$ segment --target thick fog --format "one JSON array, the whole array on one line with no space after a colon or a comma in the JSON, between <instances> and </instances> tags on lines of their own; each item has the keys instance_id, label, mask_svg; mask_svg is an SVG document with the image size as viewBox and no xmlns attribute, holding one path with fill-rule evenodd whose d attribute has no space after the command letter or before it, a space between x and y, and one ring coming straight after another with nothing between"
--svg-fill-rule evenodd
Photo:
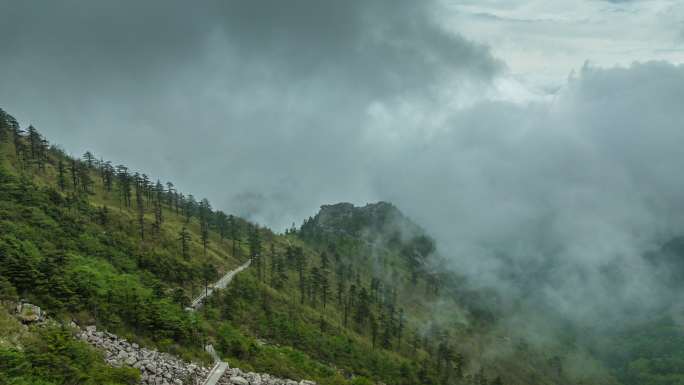
<instances>
[{"instance_id":1,"label":"thick fog","mask_svg":"<svg viewBox=\"0 0 684 385\"><path fill-rule=\"evenodd\" d=\"M465 273L474 286L496 286L515 297L520 288L503 276L544 271L536 296L579 320L612 319L636 308L646 310L664 300L662 286L640 256L673 236L682 234L684 141L684 67L666 59L617 66L576 63L575 70L546 87L528 83L484 42L497 39L476 36L480 29L461 31L452 6L431 1L217 1L193 8L181 1L0 2L0 106L26 124L32 123L51 140L77 156L87 150L174 183L184 191L212 200L213 207L240 214L279 230L315 213L319 205L347 200L358 204L378 200L390 200L429 231L455 270ZM612 7L629 7L636 2L599 2Z\"/></svg>"}]
</instances>

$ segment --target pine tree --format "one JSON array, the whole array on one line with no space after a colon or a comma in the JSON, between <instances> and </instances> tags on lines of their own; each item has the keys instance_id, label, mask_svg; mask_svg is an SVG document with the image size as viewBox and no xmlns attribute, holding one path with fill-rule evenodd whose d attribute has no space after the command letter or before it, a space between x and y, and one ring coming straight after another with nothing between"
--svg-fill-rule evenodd
<instances>
[{"instance_id":1,"label":"pine tree","mask_svg":"<svg viewBox=\"0 0 684 385\"><path fill-rule=\"evenodd\" d=\"M370 296L371 302L376 303L378 300L378 296L380 288L380 279L376 277L372 277L371 279L370 288Z\"/></svg>"},{"instance_id":2,"label":"pine tree","mask_svg":"<svg viewBox=\"0 0 684 385\"><path fill-rule=\"evenodd\" d=\"M78 162L75 158L71 158L71 165L70 169L72 180L72 186L74 194L78 191L79 183L79 174L80 176Z\"/></svg>"},{"instance_id":3,"label":"pine tree","mask_svg":"<svg viewBox=\"0 0 684 385\"><path fill-rule=\"evenodd\" d=\"M9 125L8 124L7 119L8 114L3 110L0 107L0 144L6 141L8 138Z\"/></svg>"},{"instance_id":4,"label":"pine tree","mask_svg":"<svg viewBox=\"0 0 684 385\"><path fill-rule=\"evenodd\" d=\"M45 165L48 161L48 156L49 142L44 138L42 138L40 142L39 148L41 149L39 151L40 155L39 164L39 168L43 171L45 171Z\"/></svg>"},{"instance_id":5,"label":"pine tree","mask_svg":"<svg viewBox=\"0 0 684 385\"><path fill-rule=\"evenodd\" d=\"M63 161L60 159L58 162L58 169L57 182L59 187L61 191L64 191L66 187L65 170Z\"/></svg>"},{"instance_id":6,"label":"pine tree","mask_svg":"<svg viewBox=\"0 0 684 385\"><path fill-rule=\"evenodd\" d=\"M372 349L374 350L376 346L376 341L377 341L379 325L374 315L370 313L370 318L369 316L370 322L371 335L372 345Z\"/></svg>"},{"instance_id":7,"label":"pine tree","mask_svg":"<svg viewBox=\"0 0 684 385\"><path fill-rule=\"evenodd\" d=\"M118 164L117 169L117 176L119 181L120 197L126 207L131 208L131 200L132 178L128 171L127 167Z\"/></svg>"},{"instance_id":8,"label":"pine tree","mask_svg":"<svg viewBox=\"0 0 684 385\"><path fill-rule=\"evenodd\" d=\"M259 281L263 281L263 272L262 249L261 239L260 234L259 227L255 224L250 231L249 239L250 259L255 263L257 271L257 276Z\"/></svg>"},{"instance_id":9,"label":"pine tree","mask_svg":"<svg viewBox=\"0 0 684 385\"><path fill-rule=\"evenodd\" d=\"M189 243L191 239L190 235L185 226L184 225L181 231L180 231L178 240L180 241L181 245L181 253L183 258L187 260L188 258L189 260Z\"/></svg>"},{"instance_id":10,"label":"pine tree","mask_svg":"<svg viewBox=\"0 0 684 385\"><path fill-rule=\"evenodd\" d=\"M37 161L40 156L40 147L42 139L40 133L36 130L34 126L30 125L27 131L27 137L29 144L30 157L33 161Z\"/></svg>"},{"instance_id":11,"label":"pine tree","mask_svg":"<svg viewBox=\"0 0 684 385\"><path fill-rule=\"evenodd\" d=\"M330 285L329 276L327 271L322 269L321 271L320 284L320 291L322 303L324 308L327 306L328 300L330 293Z\"/></svg>"},{"instance_id":12,"label":"pine tree","mask_svg":"<svg viewBox=\"0 0 684 385\"><path fill-rule=\"evenodd\" d=\"M163 221L163 215L162 204L164 189L160 181L158 179L155 188L155 194L154 205L153 205L155 217L154 228L159 235Z\"/></svg>"},{"instance_id":13,"label":"pine tree","mask_svg":"<svg viewBox=\"0 0 684 385\"><path fill-rule=\"evenodd\" d=\"M355 312L354 319L358 326L362 327L364 324L370 313L369 296L366 288L362 287L359 293L358 301L357 302Z\"/></svg>"},{"instance_id":14,"label":"pine tree","mask_svg":"<svg viewBox=\"0 0 684 385\"><path fill-rule=\"evenodd\" d=\"M146 200L148 207L151 200L151 183L148 176L145 174L141 174L139 180L139 185L141 189L141 193L142 195Z\"/></svg>"},{"instance_id":15,"label":"pine tree","mask_svg":"<svg viewBox=\"0 0 684 385\"><path fill-rule=\"evenodd\" d=\"M17 121L11 115L6 115L5 119L8 127L12 135L13 142L15 150L15 156L21 156L24 148L22 142L23 132L20 127Z\"/></svg>"},{"instance_id":16,"label":"pine tree","mask_svg":"<svg viewBox=\"0 0 684 385\"><path fill-rule=\"evenodd\" d=\"M136 173L134 177L135 183L136 207L137 216L139 228L140 236L141 240L144 240L144 216L145 212L143 198L143 190L142 181L139 175Z\"/></svg>"},{"instance_id":17,"label":"pine tree","mask_svg":"<svg viewBox=\"0 0 684 385\"><path fill-rule=\"evenodd\" d=\"M225 213L221 211L217 211L216 214L216 225L221 241L223 241L224 240L228 229L227 218L227 217Z\"/></svg>"},{"instance_id":18,"label":"pine tree","mask_svg":"<svg viewBox=\"0 0 684 385\"><path fill-rule=\"evenodd\" d=\"M233 215L229 215L228 219L228 223L229 231L231 239L232 247L232 253L234 257L239 257L240 230L237 223L236 219Z\"/></svg>"},{"instance_id":19,"label":"pine tree","mask_svg":"<svg viewBox=\"0 0 684 385\"><path fill-rule=\"evenodd\" d=\"M190 219L195 215L195 209L196 211L198 205L193 195L189 194L186 199L185 203L184 212L186 220L186 223L189 223Z\"/></svg>"},{"instance_id":20,"label":"pine tree","mask_svg":"<svg viewBox=\"0 0 684 385\"><path fill-rule=\"evenodd\" d=\"M109 211L107 207L108 206L103 206L98 209L98 212L97 217L99 225L105 226L108 224L109 218Z\"/></svg>"},{"instance_id":21,"label":"pine tree","mask_svg":"<svg viewBox=\"0 0 684 385\"><path fill-rule=\"evenodd\" d=\"M276 285L277 278L277 273L278 255L276 254L275 247L275 243L271 243L270 248L270 285L273 287L277 286Z\"/></svg>"},{"instance_id":22,"label":"pine tree","mask_svg":"<svg viewBox=\"0 0 684 385\"><path fill-rule=\"evenodd\" d=\"M329 268L329 260L328 255L324 250L321 254L321 269L324 270L328 270Z\"/></svg>"},{"instance_id":23,"label":"pine tree","mask_svg":"<svg viewBox=\"0 0 684 385\"><path fill-rule=\"evenodd\" d=\"M305 257L301 248L302 247L297 247L293 249L294 251L294 256L296 269L298 273L299 278L300 298L300 303L304 303L304 301L306 290L306 285L305 278L304 274L306 266L306 262Z\"/></svg>"},{"instance_id":24,"label":"pine tree","mask_svg":"<svg viewBox=\"0 0 684 385\"><path fill-rule=\"evenodd\" d=\"M113 181L115 172L111 162L107 161L108 162L103 163L102 168L103 168L102 175L102 181L105 191L110 192L113 186Z\"/></svg>"},{"instance_id":25,"label":"pine tree","mask_svg":"<svg viewBox=\"0 0 684 385\"><path fill-rule=\"evenodd\" d=\"M94 156L90 151L86 151L82 157L86 167L90 169L92 169L95 161L95 157Z\"/></svg>"},{"instance_id":26,"label":"pine tree","mask_svg":"<svg viewBox=\"0 0 684 385\"><path fill-rule=\"evenodd\" d=\"M390 314L381 313L381 329L382 327L381 343L382 347L389 350L392 346L391 340L393 328L391 316Z\"/></svg>"},{"instance_id":27,"label":"pine tree","mask_svg":"<svg viewBox=\"0 0 684 385\"><path fill-rule=\"evenodd\" d=\"M277 271L277 279L276 284L274 287L278 288L282 288L284 284L288 281L288 277L286 269L286 265L283 257L279 255L277 261L276 267Z\"/></svg>"},{"instance_id":28,"label":"pine tree","mask_svg":"<svg viewBox=\"0 0 684 385\"><path fill-rule=\"evenodd\" d=\"M320 271L318 267L315 266L311 268L309 283L309 287L310 293L309 297L312 304L315 308L317 301L317 294L320 288L321 276Z\"/></svg>"},{"instance_id":29,"label":"pine tree","mask_svg":"<svg viewBox=\"0 0 684 385\"><path fill-rule=\"evenodd\" d=\"M200 228L201 238L203 246L203 250L205 257L206 255L209 239L209 217L211 213L211 206L208 200L205 198L200 201L199 207L199 214Z\"/></svg>"},{"instance_id":30,"label":"pine tree","mask_svg":"<svg viewBox=\"0 0 684 385\"><path fill-rule=\"evenodd\" d=\"M94 183L89 173L89 169L85 167L81 164L78 168L78 177L80 184L82 192L86 194L92 194L93 192L92 187Z\"/></svg>"},{"instance_id":31,"label":"pine tree","mask_svg":"<svg viewBox=\"0 0 684 385\"><path fill-rule=\"evenodd\" d=\"M400 307L399 312L397 330L398 347L401 348L401 346L402 338L405 326L405 320L404 309Z\"/></svg>"},{"instance_id":32,"label":"pine tree","mask_svg":"<svg viewBox=\"0 0 684 385\"><path fill-rule=\"evenodd\" d=\"M338 306L342 305L343 298L345 290L345 285L344 281L338 278L337 285L337 302Z\"/></svg>"},{"instance_id":33,"label":"pine tree","mask_svg":"<svg viewBox=\"0 0 684 385\"><path fill-rule=\"evenodd\" d=\"M205 262L202 266L202 278L204 282L205 290L205 295L208 295L208 289L209 283L218 277L218 273L216 269L212 264Z\"/></svg>"}]
</instances>

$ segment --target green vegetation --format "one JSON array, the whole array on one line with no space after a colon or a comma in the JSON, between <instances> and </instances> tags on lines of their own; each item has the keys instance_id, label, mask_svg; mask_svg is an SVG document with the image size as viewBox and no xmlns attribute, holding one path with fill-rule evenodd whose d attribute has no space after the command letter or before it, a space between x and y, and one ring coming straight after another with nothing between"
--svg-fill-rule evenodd
<instances>
[{"instance_id":1,"label":"green vegetation","mask_svg":"<svg viewBox=\"0 0 684 385\"><path fill-rule=\"evenodd\" d=\"M100 352L73 337L72 331L62 326L52 325L24 330L18 322L9 315L6 308L0 306L0 384L27 385L77 384L94 385L137 384L139 375L138 371L131 368L114 368L106 365Z\"/></svg>"},{"instance_id":2,"label":"green vegetation","mask_svg":"<svg viewBox=\"0 0 684 385\"><path fill-rule=\"evenodd\" d=\"M179 192L171 182L154 181L146 175L98 158L88 151L79 160L50 145L33 126L24 133L12 117L0 110L0 300L9 302L24 298L48 311L52 319L88 325L92 323L146 346L153 346L191 360L210 362L203 345L211 342L231 365L293 379L311 379L322 384L574 384L576 380L560 370L566 357L580 354L571 347L538 349L521 340L511 341L497 323L497 310L485 298L490 293L466 291L459 276L446 272L429 236L388 202L359 208L346 204L324 206L318 215L282 235L211 207L210 201ZM123 384L135 382L136 370L106 368L96 352L71 338L68 330L57 325L24 333L5 316L8 330L0 345L0 383L91 384ZM237 276L228 288L209 298L200 312L188 312L183 308L221 274L240 265L250 257L251 268ZM615 384L609 375L592 383Z\"/></svg>"}]
</instances>

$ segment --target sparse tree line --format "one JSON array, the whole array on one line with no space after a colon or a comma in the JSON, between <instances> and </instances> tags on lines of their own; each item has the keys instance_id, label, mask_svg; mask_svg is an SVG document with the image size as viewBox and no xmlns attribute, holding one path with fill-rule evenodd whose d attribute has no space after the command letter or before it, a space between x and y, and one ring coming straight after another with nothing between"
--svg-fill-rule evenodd
<instances>
[{"instance_id":1,"label":"sparse tree line","mask_svg":"<svg viewBox=\"0 0 684 385\"><path fill-rule=\"evenodd\" d=\"M206 198L199 201L191 194L186 195L178 191L172 182L153 181L147 174L131 171L124 164L115 165L110 161L99 159L88 150L80 159L68 156L59 148L52 146L33 125L22 131L16 119L0 108L0 143L11 142L18 160L25 170L34 169L44 173L46 164L52 164L56 171L56 184L60 191L68 195L73 199L86 199L88 195L94 194L95 182L94 177L99 178L103 191L108 195L117 197L120 209L126 208L135 211L139 235L141 241L160 232L164 221L164 209L183 218L186 226L195 218L199 224L200 240L205 256L210 243L210 231L215 231L221 240L231 239L233 255L239 255L245 224L235 216L226 214L219 210L213 210L210 203ZM183 256L190 259L189 244L191 240L189 231L184 227L178 234L179 247ZM110 209L104 206L99 209L98 217L101 224L107 224ZM146 215L153 214L152 224L148 226Z\"/></svg>"}]
</instances>

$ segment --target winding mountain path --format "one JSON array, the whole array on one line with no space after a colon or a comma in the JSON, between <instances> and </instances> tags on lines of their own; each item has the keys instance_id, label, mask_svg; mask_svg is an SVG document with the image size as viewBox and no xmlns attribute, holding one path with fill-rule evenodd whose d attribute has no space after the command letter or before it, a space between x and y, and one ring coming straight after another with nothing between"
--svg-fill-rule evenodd
<instances>
[{"instance_id":1,"label":"winding mountain path","mask_svg":"<svg viewBox=\"0 0 684 385\"><path fill-rule=\"evenodd\" d=\"M215 283L203 293L193 300L190 306L190 310L194 311L199 309L204 304L204 300L209 296L213 294L216 290L225 289L227 286L237 274L248 268L251 263L251 259L237 268L226 273ZM214 357L215 363L202 385L216 385L228 368L228 363L221 361L219 357L211 345L207 345L206 350Z\"/></svg>"},{"instance_id":2,"label":"winding mountain path","mask_svg":"<svg viewBox=\"0 0 684 385\"><path fill-rule=\"evenodd\" d=\"M201 294L192 301L190 307L192 310L196 310L200 308L203 304L205 299L212 294L217 290L226 288L229 283L231 282L235 275L247 268L250 264L252 260L248 260L247 262L235 269L228 272Z\"/></svg>"}]
</instances>

